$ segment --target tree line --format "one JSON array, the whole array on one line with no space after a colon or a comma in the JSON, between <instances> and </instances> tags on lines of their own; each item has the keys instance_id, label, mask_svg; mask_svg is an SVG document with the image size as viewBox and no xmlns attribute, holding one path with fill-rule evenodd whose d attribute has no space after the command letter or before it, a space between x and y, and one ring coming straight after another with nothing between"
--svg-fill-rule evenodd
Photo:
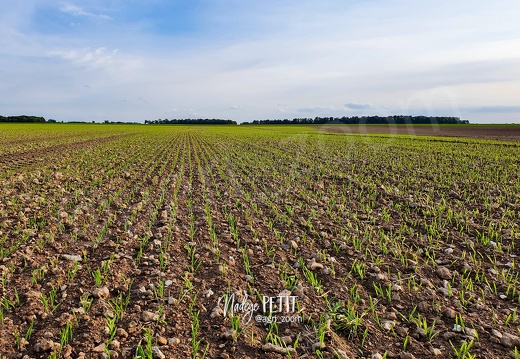
<instances>
[{"instance_id":1,"label":"tree line","mask_svg":"<svg viewBox=\"0 0 520 359\"><path fill-rule=\"evenodd\" d=\"M7 122L28 123L45 123L46 121L44 117L32 116L23 115L15 116L9 116L5 117L0 115L0 122Z\"/></svg>"},{"instance_id":2,"label":"tree line","mask_svg":"<svg viewBox=\"0 0 520 359\"><path fill-rule=\"evenodd\" d=\"M242 124L329 124L333 123L344 124L469 124L469 120L462 120L458 117L440 116L420 116L398 115L394 115L392 116L376 116L328 117L302 118L295 118L292 120L286 119L282 120L278 119L272 120L254 120L252 123L246 122Z\"/></svg>"},{"instance_id":3,"label":"tree line","mask_svg":"<svg viewBox=\"0 0 520 359\"><path fill-rule=\"evenodd\" d=\"M225 124L232 124L236 125L237 123L236 121L220 119L165 119L160 119L156 120L145 120L145 124L218 124L220 125Z\"/></svg>"},{"instance_id":4,"label":"tree line","mask_svg":"<svg viewBox=\"0 0 520 359\"><path fill-rule=\"evenodd\" d=\"M469 120L462 120L458 117L440 116L419 116L397 115L391 116L380 116L324 117L284 119L277 119L255 120L251 122L244 122L243 125L257 124L331 124L335 123L340 124L469 124ZM237 125L237 121L220 119L158 119L156 120L145 120L145 124L200 124ZM56 121L52 119L47 120L43 117L22 115L5 117L0 115L0 122L25 123L55 123ZM105 123L124 123L122 122L115 122L105 121Z\"/></svg>"}]
</instances>

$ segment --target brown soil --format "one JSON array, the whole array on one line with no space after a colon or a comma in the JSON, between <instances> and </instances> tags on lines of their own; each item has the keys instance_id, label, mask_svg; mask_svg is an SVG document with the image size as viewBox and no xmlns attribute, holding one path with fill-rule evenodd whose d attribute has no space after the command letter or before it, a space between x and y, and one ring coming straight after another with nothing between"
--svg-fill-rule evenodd
<instances>
[{"instance_id":1,"label":"brown soil","mask_svg":"<svg viewBox=\"0 0 520 359\"><path fill-rule=\"evenodd\" d=\"M101 144L120 138L131 136L133 134L123 134L84 140L80 140L67 143L45 145L45 142L52 138L48 138L37 148L25 151L16 151L18 152L0 155L0 167L4 170L18 169L27 166L43 161L45 157L50 157L54 155L63 156L63 155L67 156L69 152L78 149ZM30 141L21 140L16 142L14 141L4 143L9 146L15 144L25 143ZM65 136L55 137L51 139L64 139L74 137L71 135Z\"/></svg>"},{"instance_id":2,"label":"brown soil","mask_svg":"<svg viewBox=\"0 0 520 359\"><path fill-rule=\"evenodd\" d=\"M287 353L276 353L264 343L283 339L297 348L290 358L375 358L386 351L389 358L454 358L454 348L474 340L470 352L485 358L504 358L513 353L519 322L516 312L520 308L517 289L506 284L516 282L514 256L519 256L518 218L513 215L520 210L519 194L511 190L516 185L515 156L488 159L477 151L470 156L432 156L407 148L382 159L385 153L362 143L318 143L296 137L276 141L266 134L250 138L192 128L167 132L101 135L96 139L81 139L69 148L60 144L41 151L10 156L5 168L18 173L2 178L0 193L0 310L0 355L5 358L106 358L104 343L111 358L134 358L139 347L146 347L146 332L166 358L201 358L207 347L206 358L289 358ZM284 290L298 297L298 313L301 323L278 323L278 328L253 320L233 336L231 318L217 311L219 298L225 293L260 304L260 296L279 296ZM501 177L489 175L489 181L473 183L466 180L473 168L492 171L496 161L500 162ZM477 239L477 233L487 233L490 227L500 232L499 251ZM442 172L434 164L428 172L419 166L418 162L442 161ZM467 165L459 175L449 161ZM441 219L436 211L442 200L445 210ZM195 316L200 326L193 340ZM73 329L70 337L64 335L68 324ZM449 183L437 180L445 175L451 176ZM507 228L498 226L503 217L508 222ZM115 310L127 300L121 315ZM466 329L455 327L463 318ZM111 317L118 330L111 333ZM431 332L421 331L424 321ZM76 264L68 255L81 257ZM94 275L97 271L102 277L99 283ZM201 341L196 354L194 341ZM431 186L434 200L426 191ZM54 292L56 305L49 302ZM451 210L454 219L445 219ZM515 151L510 145L503 151Z\"/></svg>"},{"instance_id":3,"label":"brown soil","mask_svg":"<svg viewBox=\"0 0 520 359\"><path fill-rule=\"evenodd\" d=\"M499 125L495 126L489 125L482 126L478 125L436 126L390 125L335 125L329 126L326 125L318 127L320 131L343 133L364 134L382 134L401 135L424 136L432 136L459 137L485 139L508 141L520 141L520 126L516 125Z\"/></svg>"}]
</instances>

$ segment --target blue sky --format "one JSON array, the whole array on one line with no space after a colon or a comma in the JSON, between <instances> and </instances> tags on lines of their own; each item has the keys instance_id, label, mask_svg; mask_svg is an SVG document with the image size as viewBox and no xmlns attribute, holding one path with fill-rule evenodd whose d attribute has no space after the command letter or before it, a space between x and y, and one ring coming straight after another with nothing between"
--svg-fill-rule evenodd
<instances>
[{"instance_id":1,"label":"blue sky","mask_svg":"<svg viewBox=\"0 0 520 359\"><path fill-rule=\"evenodd\" d=\"M347 116L409 114L458 116L476 123L503 123L520 122L520 24L520 1L484 1L364 0L278 1L196 0L185 1L93 0L81 1L25 0L17 2L0 0L0 115L32 114L67 121L139 121L161 118L229 118L239 122L263 119L326 116Z\"/></svg>"}]
</instances>

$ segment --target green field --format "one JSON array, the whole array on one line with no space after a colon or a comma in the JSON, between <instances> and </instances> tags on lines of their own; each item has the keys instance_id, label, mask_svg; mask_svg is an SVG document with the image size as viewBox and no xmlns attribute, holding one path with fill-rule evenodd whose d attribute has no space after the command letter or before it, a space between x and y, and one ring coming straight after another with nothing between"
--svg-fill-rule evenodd
<instances>
[{"instance_id":1,"label":"green field","mask_svg":"<svg viewBox=\"0 0 520 359\"><path fill-rule=\"evenodd\" d=\"M520 341L518 262L520 251L520 143L480 139L357 134L324 131L322 126L186 126L71 124L0 124L0 355L18 359L17 352L32 358L84 357L156 358L162 353L166 358L300 358L374 358L374 354L405 358L494 358L519 357ZM294 300L294 307L286 305L278 299ZM242 306L223 308L233 300Z\"/></svg>"}]
</instances>

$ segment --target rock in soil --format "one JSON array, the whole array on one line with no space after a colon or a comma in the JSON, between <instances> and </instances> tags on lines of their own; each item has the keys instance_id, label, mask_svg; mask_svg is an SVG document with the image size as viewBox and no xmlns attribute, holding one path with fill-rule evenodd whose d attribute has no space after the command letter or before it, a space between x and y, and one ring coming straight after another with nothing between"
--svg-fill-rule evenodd
<instances>
[{"instance_id":1,"label":"rock in soil","mask_svg":"<svg viewBox=\"0 0 520 359\"><path fill-rule=\"evenodd\" d=\"M285 354L289 353L291 356L296 354L296 350L292 347L285 348L280 346L274 345L270 343L267 343L262 346L262 350L266 351L267 352L272 352L280 354Z\"/></svg>"},{"instance_id":2,"label":"rock in soil","mask_svg":"<svg viewBox=\"0 0 520 359\"><path fill-rule=\"evenodd\" d=\"M506 347L510 348L514 346L520 346L520 338L517 336L507 333L503 333L501 339L501 344Z\"/></svg>"},{"instance_id":3,"label":"rock in soil","mask_svg":"<svg viewBox=\"0 0 520 359\"><path fill-rule=\"evenodd\" d=\"M157 346L153 346L155 347L152 347L153 357L156 358L161 359L165 359L166 357Z\"/></svg>"},{"instance_id":4,"label":"rock in soil","mask_svg":"<svg viewBox=\"0 0 520 359\"><path fill-rule=\"evenodd\" d=\"M54 346L54 342L52 340L44 339L38 342L37 342L34 348L36 352L43 352L51 350Z\"/></svg>"},{"instance_id":5,"label":"rock in soil","mask_svg":"<svg viewBox=\"0 0 520 359\"><path fill-rule=\"evenodd\" d=\"M143 311L141 316L142 320L146 322L151 321L157 321L159 318L158 314L148 311Z\"/></svg>"},{"instance_id":6,"label":"rock in soil","mask_svg":"<svg viewBox=\"0 0 520 359\"><path fill-rule=\"evenodd\" d=\"M95 352L100 353L105 351L106 345L103 343L93 348L92 351Z\"/></svg>"},{"instance_id":7,"label":"rock in soil","mask_svg":"<svg viewBox=\"0 0 520 359\"><path fill-rule=\"evenodd\" d=\"M451 308L446 308L442 311L443 317L444 315L447 319L448 318L452 319L456 317L456 311Z\"/></svg>"},{"instance_id":8,"label":"rock in soil","mask_svg":"<svg viewBox=\"0 0 520 359\"><path fill-rule=\"evenodd\" d=\"M109 289L106 287L103 287L99 288L95 288L92 293L93 296L98 298L101 299L107 299L109 296Z\"/></svg>"},{"instance_id":9,"label":"rock in soil","mask_svg":"<svg viewBox=\"0 0 520 359\"><path fill-rule=\"evenodd\" d=\"M447 268L443 266L439 266L436 271L436 274L440 277L438 278L444 279L446 280L451 279L452 275L451 271Z\"/></svg>"},{"instance_id":10,"label":"rock in soil","mask_svg":"<svg viewBox=\"0 0 520 359\"><path fill-rule=\"evenodd\" d=\"M117 328L116 333L117 336L123 338L127 338L129 334L128 333L125 329L121 328Z\"/></svg>"},{"instance_id":11,"label":"rock in soil","mask_svg":"<svg viewBox=\"0 0 520 359\"><path fill-rule=\"evenodd\" d=\"M168 338L167 343L168 341L168 345L172 346L176 346L176 345L180 344L180 340L177 338Z\"/></svg>"}]
</instances>

